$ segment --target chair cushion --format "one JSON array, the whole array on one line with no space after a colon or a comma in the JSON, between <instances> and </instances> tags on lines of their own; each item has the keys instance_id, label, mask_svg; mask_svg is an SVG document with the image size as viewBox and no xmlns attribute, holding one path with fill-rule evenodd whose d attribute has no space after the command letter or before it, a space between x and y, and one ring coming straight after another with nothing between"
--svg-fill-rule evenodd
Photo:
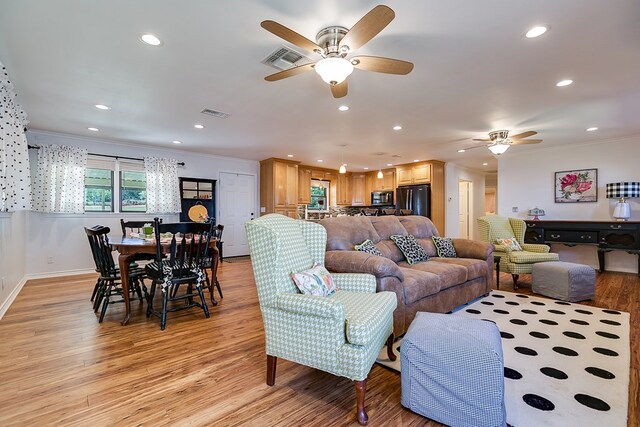
<instances>
[{"instance_id":1,"label":"chair cushion","mask_svg":"<svg viewBox=\"0 0 640 427\"><path fill-rule=\"evenodd\" d=\"M435 236L431 236L436 249L438 257L453 258L457 257L457 254L453 245L451 238Z\"/></svg>"},{"instance_id":2,"label":"chair cushion","mask_svg":"<svg viewBox=\"0 0 640 427\"><path fill-rule=\"evenodd\" d=\"M429 257L426 252L412 235L391 235L390 237L402 252L404 255L407 262L412 265L422 261L428 261Z\"/></svg>"},{"instance_id":3,"label":"chair cushion","mask_svg":"<svg viewBox=\"0 0 640 427\"><path fill-rule=\"evenodd\" d=\"M517 264L529 264L537 262L552 261L559 261L558 253L539 253L524 251L517 251L515 252L511 252L508 257L510 262Z\"/></svg>"},{"instance_id":4,"label":"chair cushion","mask_svg":"<svg viewBox=\"0 0 640 427\"><path fill-rule=\"evenodd\" d=\"M346 339L350 344L359 345L368 345L372 339L376 337L392 315L397 303L395 294L389 292L377 293L357 293L345 291L339 291L329 298L341 301L343 305L345 317L345 327Z\"/></svg>"},{"instance_id":5,"label":"chair cushion","mask_svg":"<svg viewBox=\"0 0 640 427\"><path fill-rule=\"evenodd\" d=\"M152 279L159 279L164 277L159 261L155 261L150 263L145 266L145 270L148 276ZM191 271L199 268L194 264L189 264L185 263L183 267L181 279L188 278L193 278L197 277L197 274ZM173 277L176 278L180 273L181 268L179 264L176 264L173 268ZM169 265L169 260L165 261L161 261L163 265Z\"/></svg>"},{"instance_id":6,"label":"chair cushion","mask_svg":"<svg viewBox=\"0 0 640 427\"><path fill-rule=\"evenodd\" d=\"M382 252L375 246L371 240L368 239L361 243L362 244L356 245L354 247L356 251L358 251L368 253L372 255L378 256L382 256Z\"/></svg>"},{"instance_id":7,"label":"chair cushion","mask_svg":"<svg viewBox=\"0 0 640 427\"><path fill-rule=\"evenodd\" d=\"M467 281L467 268L464 266L451 263L439 262L430 261L428 262L423 262L409 266L406 262L397 264L402 267L407 267L424 272L435 274L439 279L439 290L443 290L463 283Z\"/></svg>"},{"instance_id":8,"label":"chair cushion","mask_svg":"<svg viewBox=\"0 0 640 427\"><path fill-rule=\"evenodd\" d=\"M516 237L511 237L509 238L504 238L496 239L495 242L496 244L505 246L506 248L511 250L512 251L522 251L523 249L515 238Z\"/></svg>"},{"instance_id":9,"label":"chair cushion","mask_svg":"<svg viewBox=\"0 0 640 427\"><path fill-rule=\"evenodd\" d=\"M291 277L294 281L301 293L310 295L321 296L329 296L336 292L336 287L333 279L331 275L323 265L316 263L312 268L301 272L291 273Z\"/></svg>"}]
</instances>

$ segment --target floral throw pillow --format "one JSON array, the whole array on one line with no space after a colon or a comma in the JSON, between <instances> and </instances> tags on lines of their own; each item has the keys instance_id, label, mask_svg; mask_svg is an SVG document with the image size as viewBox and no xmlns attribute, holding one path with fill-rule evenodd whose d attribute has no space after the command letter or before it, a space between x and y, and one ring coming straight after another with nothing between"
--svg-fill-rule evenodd
<instances>
[{"instance_id":1,"label":"floral throw pillow","mask_svg":"<svg viewBox=\"0 0 640 427\"><path fill-rule=\"evenodd\" d=\"M383 256L382 252L375 246L371 240L367 239L363 243L354 246L355 250L358 251L368 253L372 255L379 256Z\"/></svg>"},{"instance_id":2,"label":"floral throw pillow","mask_svg":"<svg viewBox=\"0 0 640 427\"><path fill-rule=\"evenodd\" d=\"M323 265L316 263L311 269L296 273L291 273L291 277L300 291L300 293L318 296L328 296L334 294L336 291L336 287L333 279L331 275Z\"/></svg>"},{"instance_id":3,"label":"floral throw pillow","mask_svg":"<svg viewBox=\"0 0 640 427\"><path fill-rule=\"evenodd\" d=\"M510 237L512 238L504 239L496 239L495 243L499 245L501 245L506 246L508 250L515 251L522 251L523 249L515 238L516 237Z\"/></svg>"},{"instance_id":4,"label":"floral throw pillow","mask_svg":"<svg viewBox=\"0 0 640 427\"><path fill-rule=\"evenodd\" d=\"M451 238L445 237L432 236L432 238L438 257L449 258L454 258L458 256L453 245Z\"/></svg>"},{"instance_id":5,"label":"floral throw pillow","mask_svg":"<svg viewBox=\"0 0 640 427\"><path fill-rule=\"evenodd\" d=\"M412 265L422 261L428 261L429 257L425 251L420 245L417 241L414 236L410 235L391 235L390 237L402 252L406 259L408 263Z\"/></svg>"}]
</instances>

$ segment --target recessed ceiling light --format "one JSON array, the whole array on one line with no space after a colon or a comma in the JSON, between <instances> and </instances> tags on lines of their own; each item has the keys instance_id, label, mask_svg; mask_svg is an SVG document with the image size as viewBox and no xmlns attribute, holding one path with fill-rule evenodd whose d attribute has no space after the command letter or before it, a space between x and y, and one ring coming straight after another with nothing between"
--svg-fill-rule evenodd
<instances>
[{"instance_id":1,"label":"recessed ceiling light","mask_svg":"<svg viewBox=\"0 0 640 427\"><path fill-rule=\"evenodd\" d=\"M556 84L557 87L562 87L570 85L573 83L573 80L569 79L564 79L566 80L562 80L557 83Z\"/></svg>"},{"instance_id":2,"label":"recessed ceiling light","mask_svg":"<svg viewBox=\"0 0 640 427\"><path fill-rule=\"evenodd\" d=\"M362 168L365 170L369 170L369 168L367 167Z\"/></svg>"},{"instance_id":3,"label":"recessed ceiling light","mask_svg":"<svg viewBox=\"0 0 640 427\"><path fill-rule=\"evenodd\" d=\"M292 154L288 154L287 157L292 158L295 156Z\"/></svg>"},{"instance_id":4,"label":"recessed ceiling light","mask_svg":"<svg viewBox=\"0 0 640 427\"><path fill-rule=\"evenodd\" d=\"M393 166L393 164L389 163L387 163L387 166Z\"/></svg>"},{"instance_id":5,"label":"recessed ceiling light","mask_svg":"<svg viewBox=\"0 0 640 427\"><path fill-rule=\"evenodd\" d=\"M532 27L526 34L526 38L533 38L538 37L545 33L547 31L547 27L543 26L534 26L536 27Z\"/></svg>"},{"instance_id":6,"label":"recessed ceiling light","mask_svg":"<svg viewBox=\"0 0 640 427\"><path fill-rule=\"evenodd\" d=\"M110 110L111 108L105 105L101 104L96 104L95 107L102 110Z\"/></svg>"},{"instance_id":7,"label":"recessed ceiling light","mask_svg":"<svg viewBox=\"0 0 640 427\"><path fill-rule=\"evenodd\" d=\"M318 159L317 162L321 163L324 161L322 159Z\"/></svg>"},{"instance_id":8,"label":"recessed ceiling light","mask_svg":"<svg viewBox=\"0 0 640 427\"><path fill-rule=\"evenodd\" d=\"M162 45L162 41L156 36L155 35L150 33L146 33L141 35L140 38L143 42L149 45L154 46L158 46Z\"/></svg>"},{"instance_id":9,"label":"recessed ceiling light","mask_svg":"<svg viewBox=\"0 0 640 427\"><path fill-rule=\"evenodd\" d=\"M481 164L484 166L487 166L488 164L489 163L485 162Z\"/></svg>"},{"instance_id":10,"label":"recessed ceiling light","mask_svg":"<svg viewBox=\"0 0 640 427\"><path fill-rule=\"evenodd\" d=\"M413 162L418 162L421 160L415 159L414 158Z\"/></svg>"},{"instance_id":11,"label":"recessed ceiling light","mask_svg":"<svg viewBox=\"0 0 640 427\"><path fill-rule=\"evenodd\" d=\"M88 127L88 130L95 132L98 132L99 130L98 128L92 127Z\"/></svg>"},{"instance_id":12,"label":"recessed ceiling light","mask_svg":"<svg viewBox=\"0 0 640 427\"><path fill-rule=\"evenodd\" d=\"M199 129L203 129L205 126L201 124L196 124L195 123L194 128Z\"/></svg>"},{"instance_id":13,"label":"recessed ceiling light","mask_svg":"<svg viewBox=\"0 0 640 427\"><path fill-rule=\"evenodd\" d=\"M341 111L348 111L350 107L345 105L343 105L337 108Z\"/></svg>"},{"instance_id":14,"label":"recessed ceiling light","mask_svg":"<svg viewBox=\"0 0 640 427\"><path fill-rule=\"evenodd\" d=\"M463 153L467 151L464 149L460 149L456 151L459 153Z\"/></svg>"},{"instance_id":15,"label":"recessed ceiling light","mask_svg":"<svg viewBox=\"0 0 640 427\"><path fill-rule=\"evenodd\" d=\"M402 130L402 126L398 125L397 125L393 127L393 130Z\"/></svg>"},{"instance_id":16,"label":"recessed ceiling light","mask_svg":"<svg viewBox=\"0 0 640 427\"><path fill-rule=\"evenodd\" d=\"M590 132L598 130L598 127L590 127L586 129L586 131Z\"/></svg>"},{"instance_id":17,"label":"recessed ceiling light","mask_svg":"<svg viewBox=\"0 0 640 427\"><path fill-rule=\"evenodd\" d=\"M178 140L173 140L172 142L175 144L182 144L182 142Z\"/></svg>"}]
</instances>

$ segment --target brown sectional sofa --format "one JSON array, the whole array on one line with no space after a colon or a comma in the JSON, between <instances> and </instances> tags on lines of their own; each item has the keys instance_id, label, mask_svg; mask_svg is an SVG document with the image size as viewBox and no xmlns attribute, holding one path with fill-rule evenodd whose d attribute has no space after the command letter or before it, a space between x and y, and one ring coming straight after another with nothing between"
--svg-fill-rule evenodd
<instances>
[{"instance_id":1,"label":"brown sectional sofa","mask_svg":"<svg viewBox=\"0 0 640 427\"><path fill-rule=\"evenodd\" d=\"M376 278L378 291L393 291L398 299L398 306L394 314L394 332L397 336L404 335L417 311L439 312L443 313L489 292L493 285L493 245L483 242L464 239L452 239L458 258L438 258L431 237L439 234L429 218L418 216L383 216L377 217L357 216L322 219L319 223L327 229L327 243L325 265L331 272L352 272L373 274ZM389 236L398 234L414 236L430 257L429 261L409 265L401 252ZM383 257L353 250L355 245L361 243L369 238L382 253Z\"/></svg>"}]
</instances>

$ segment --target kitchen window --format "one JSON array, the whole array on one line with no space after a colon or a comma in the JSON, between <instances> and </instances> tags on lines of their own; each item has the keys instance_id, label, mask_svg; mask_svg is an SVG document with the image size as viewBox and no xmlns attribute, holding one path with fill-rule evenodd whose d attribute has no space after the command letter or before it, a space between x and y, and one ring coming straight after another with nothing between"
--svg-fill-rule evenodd
<instances>
[{"instance_id":1,"label":"kitchen window","mask_svg":"<svg viewBox=\"0 0 640 427\"><path fill-rule=\"evenodd\" d=\"M324 211L329 209L330 201L329 195L330 193L330 182L322 180L311 180L311 202L308 206L308 210L313 210Z\"/></svg>"}]
</instances>

